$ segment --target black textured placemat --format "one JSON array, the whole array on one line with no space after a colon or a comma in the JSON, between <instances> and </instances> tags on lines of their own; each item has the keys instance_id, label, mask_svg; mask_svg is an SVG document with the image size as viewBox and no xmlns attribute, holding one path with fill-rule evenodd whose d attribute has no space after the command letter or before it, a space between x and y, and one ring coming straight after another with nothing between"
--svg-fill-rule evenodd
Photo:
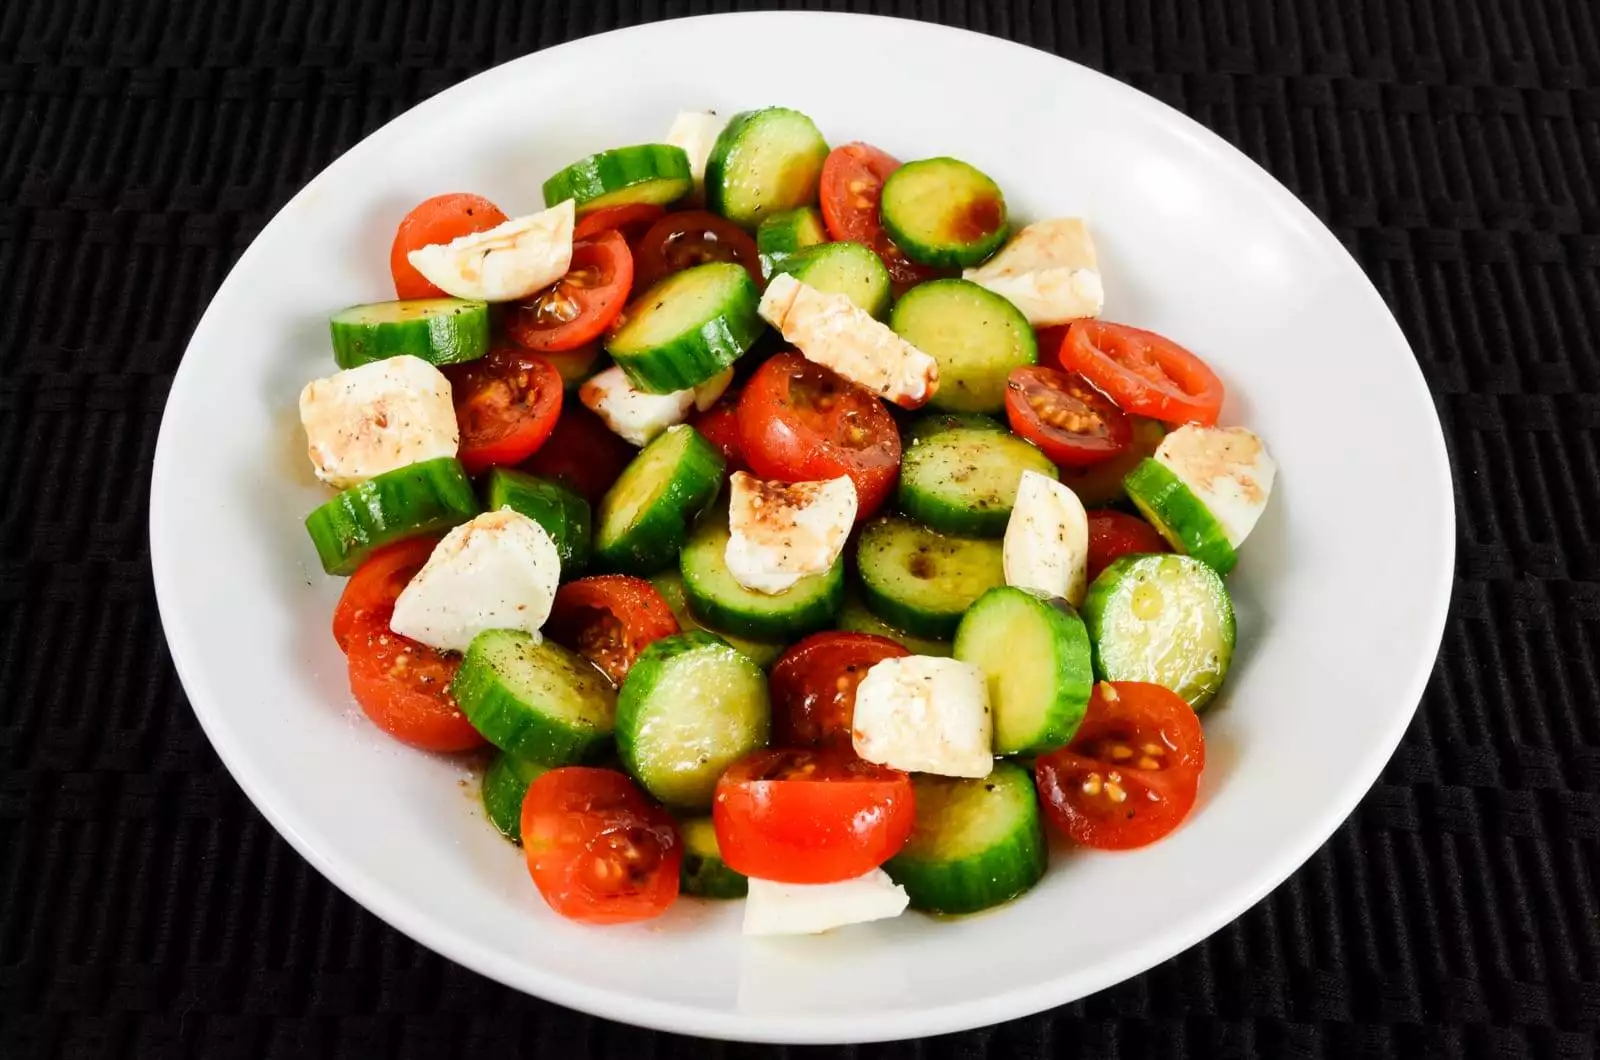
<instances>
[{"instance_id":1,"label":"black textured placemat","mask_svg":"<svg viewBox=\"0 0 1600 1060\"><path fill-rule=\"evenodd\" d=\"M191 328L226 271L273 211L319 169L377 125L460 78L528 51L615 26L730 6L645 0L316 4L295 0L167 4L0 0L0 450L3 634L0 680L0 1057L754 1057L768 1051L650 1034L562 1010L487 982L397 935L332 888L281 841L240 794L201 735L169 663L153 602L146 541L148 470L163 400ZM1460 520L1455 601L1436 673L1405 742L1357 813L1300 873L1233 926L1149 974L1055 1012L983 1032L827 1054L867 1057L1591 1057L1600 1014L1600 360L1593 345L1600 322L1600 4L1503 0L1110 0L901 3L826 5L928 17L1033 44L1108 72L1185 110L1260 161L1334 227L1395 310L1431 383L1453 452Z\"/></svg>"}]
</instances>

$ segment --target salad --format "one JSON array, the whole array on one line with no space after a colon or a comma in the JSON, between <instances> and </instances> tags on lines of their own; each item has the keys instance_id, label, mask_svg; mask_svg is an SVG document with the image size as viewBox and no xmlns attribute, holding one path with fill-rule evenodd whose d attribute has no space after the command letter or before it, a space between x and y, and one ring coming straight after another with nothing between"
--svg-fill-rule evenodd
<instances>
[{"instance_id":1,"label":"salad","mask_svg":"<svg viewBox=\"0 0 1600 1060\"><path fill-rule=\"evenodd\" d=\"M535 887L558 914L596 924L654 918L680 897L743 899L746 934L804 934L917 911L970 913L1015 899L1047 871L1047 825L1078 846L1128 850L1169 834L1191 810L1206 756L1200 715L1225 684L1236 633L1226 577L1270 496L1276 465L1251 431L1217 424L1224 384L1201 359L1169 338L1100 318L1105 294L1089 227L1075 216L1013 226L1001 188L972 164L942 156L904 163L862 142L831 148L805 114L776 106L733 115L681 113L661 143L602 150L549 177L542 211L512 217L476 194L444 194L421 203L398 224L390 264L398 300L352 307L331 317L335 372L304 387L299 404L314 473L336 492L305 521L325 571L348 578L331 622L356 703L386 733L433 753L493 749L481 786L488 820L523 850Z\"/></svg>"}]
</instances>

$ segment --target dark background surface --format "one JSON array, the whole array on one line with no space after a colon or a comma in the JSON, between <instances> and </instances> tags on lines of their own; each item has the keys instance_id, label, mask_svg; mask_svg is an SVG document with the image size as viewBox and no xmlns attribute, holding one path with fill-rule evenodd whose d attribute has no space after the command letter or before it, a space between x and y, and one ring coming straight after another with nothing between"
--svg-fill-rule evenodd
<instances>
[{"instance_id":1,"label":"dark background surface","mask_svg":"<svg viewBox=\"0 0 1600 1060\"><path fill-rule=\"evenodd\" d=\"M650 0L314 4L293 0L165 5L0 1L0 453L3 634L0 667L0 1057L755 1057L769 1050L693 1042L607 1023L526 998L452 965L385 927L318 877L257 815L216 760L187 706L162 642L146 556L147 475L163 401L190 331L228 268L277 207L336 155L415 102L493 63L614 26L729 6ZM1362 808L1305 868L1239 922L1151 973L1065 1008L999 1028L933 1040L826 1052L859 1057L1589 1057L1600 1020L1600 362L1593 343L1600 318L1600 5L1590 2L1291 2L946 0L925 16L1035 45L1107 72L1184 110L1260 161L1335 229L1394 309L1430 381L1452 450L1460 518L1454 599L1440 660L1414 725ZM848 6L909 15L908 2Z\"/></svg>"}]
</instances>

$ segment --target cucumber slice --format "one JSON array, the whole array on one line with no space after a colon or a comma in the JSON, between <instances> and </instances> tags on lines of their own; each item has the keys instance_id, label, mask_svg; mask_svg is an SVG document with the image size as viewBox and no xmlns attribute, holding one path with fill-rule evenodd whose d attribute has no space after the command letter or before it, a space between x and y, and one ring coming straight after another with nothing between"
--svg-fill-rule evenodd
<instances>
[{"instance_id":1,"label":"cucumber slice","mask_svg":"<svg viewBox=\"0 0 1600 1060\"><path fill-rule=\"evenodd\" d=\"M605 676L582 656L550 641L518 630L485 630L472 640L450 690L472 725L492 744L523 760L554 766L578 763L602 748L612 733L617 696Z\"/></svg>"},{"instance_id":2,"label":"cucumber slice","mask_svg":"<svg viewBox=\"0 0 1600 1060\"><path fill-rule=\"evenodd\" d=\"M1024 316L1008 300L974 283L960 279L943 279L921 284L906 293L895 306L888 323L897 334L935 359L939 370L939 388L928 404L935 409L1000 414L1004 409L1007 377L1014 368L1037 363L1038 353L1035 335Z\"/></svg>"},{"instance_id":3,"label":"cucumber slice","mask_svg":"<svg viewBox=\"0 0 1600 1060\"><path fill-rule=\"evenodd\" d=\"M883 868L906 891L912 908L943 914L971 913L1007 902L1033 887L1045 872L1048 852L1033 781L1027 770L1010 762L997 762L987 778L963 779L924 775L914 776L915 825L906 845Z\"/></svg>"},{"instance_id":4,"label":"cucumber slice","mask_svg":"<svg viewBox=\"0 0 1600 1060\"><path fill-rule=\"evenodd\" d=\"M941 639L953 637L963 614L987 591L1004 583L1001 542L994 540L946 537L907 519L882 516L863 527L858 544L857 560L864 598L869 608L888 624L920 636Z\"/></svg>"},{"instance_id":5,"label":"cucumber slice","mask_svg":"<svg viewBox=\"0 0 1600 1060\"><path fill-rule=\"evenodd\" d=\"M766 676L754 662L709 632L689 632L655 640L640 655L624 681L617 702L617 748L627 769L653 796L670 805L692 808L708 807L718 777L733 761L766 744L771 719Z\"/></svg>"},{"instance_id":6,"label":"cucumber slice","mask_svg":"<svg viewBox=\"0 0 1600 1060\"><path fill-rule=\"evenodd\" d=\"M811 248L789 257L774 268L773 275L788 274L816 289L828 293L843 294L859 307L876 318L882 318L889 310L892 292L891 277L879 256L862 244L853 242L832 242Z\"/></svg>"},{"instance_id":7,"label":"cucumber slice","mask_svg":"<svg viewBox=\"0 0 1600 1060\"><path fill-rule=\"evenodd\" d=\"M634 300L624 312L623 323L609 334L605 348L635 387L648 393L671 393L700 385L728 367L753 346L766 327L758 312L760 293L744 267L730 262L713 262L673 274Z\"/></svg>"},{"instance_id":8,"label":"cucumber slice","mask_svg":"<svg viewBox=\"0 0 1600 1060\"><path fill-rule=\"evenodd\" d=\"M960 426L924 433L904 452L896 502L904 513L941 532L976 537L1002 537L1012 511L1023 472L1031 469L1052 479L1059 477L1056 467L1039 449L1014 435L985 426Z\"/></svg>"},{"instance_id":9,"label":"cucumber slice","mask_svg":"<svg viewBox=\"0 0 1600 1060\"><path fill-rule=\"evenodd\" d=\"M426 534L441 533L470 519L481 512L470 482L458 459L443 457L392 470L345 490L311 512L304 521L326 573L345 576L354 572L374 551L393 542Z\"/></svg>"},{"instance_id":10,"label":"cucumber slice","mask_svg":"<svg viewBox=\"0 0 1600 1060\"><path fill-rule=\"evenodd\" d=\"M1162 685L1181 695L1198 712L1215 697L1227 674L1235 642L1235 617L1230 597L1218 572L1199 560L1188 556L1147 554L1125 556L1111 563L1091 585L1082 612L1089 633L1096 675L1109 681L1143 681Z\"/></svg>"},{"instance_id":11,"label":"cucumber slice","mask_svg":"<svg viewBox=\"0 0 1600 1060\"><path fill-rule=\"evenodd\" d=\"M344 370L395 356L415 356L436 366L471 361L487 353L491 342L488 303L451 298L434 298L363 304L345 309L331 317L330 328L336 363Z\"/></svg>"},{"instance_id":12,"label":"cucumber slice","mask_svg":"<svg viewBox=\"0 0 1600 1060\"><path fill-rule=\"evenodd\" d=\"M847 591L845 601L836 620L838 628L844 631L864 633L885 637L899 643L913 654L937 657L950 657L953 653L952 641L920 637L895 628L873 614L855 593Z\"/></svg>"},{"instance_id":13,"label":"cucumber slice","mask_svg":"<svg viewBox=\"0 0 1600 1060\"><path fill-rule=\"evenodd\" d=\"M1066 601L1027 589L1005 586L990 590L965 614L955 635L954 658L974 665L985 675L994 722L994 749L997 754L1042 754L1067 744L1076 733L1084 715L1094 684L1090 642L1084 621Z\"/></svg>"},{"instance_id":14,"label":"cucumber slice","mask_svg":"<svg viewBox=\"0 0 1600 1060\"><path fill-rule=\"evenodd\" d=\"M681 148L663 144L646 144L606 150L583 158L560 171L545 181L542 188L546 207L552 207L569 199L573 200L579 216L603 207L635 203L667 205L687 195L694 188L689 158Z\"/></svg>"},{"instance_id":15,"label":"cucumber slice","mask_svg":"<svg viewBox=\"0 0 1600 1060\"><path fill-rule=\"evenodd\" d=\"M744 898L749 890L747 877L728 867L721 856L712 819L708 817L698 817L680 821L679 832L684 844L684 853L680 868L680 891L699 897L717 899Z\"/></svg>"},{"instance_id":16,"label":"cucumber slice","mask_svg":"<svg viewBox=\"0 0 1600 1060\"><path fill-rule=\"evenodd\" d=\"M591 515L588 503L573 491L555 482L507 468L494 468L489 472L486 491L486 510L495 511L508 507L534 520L550 535L560 557L562 582L579 577L587 567L591 546Z\"/></svg>"},{"instance_id":17,"label":"cucumber slice","mask_svg":"<svg viewBox=\"0 0 1600 1060\"><path fill-rule=\"evenodd\" d=\"M767 594L746 588L737 581L726 567L725 552L731 535L725 507L718 506L698 521L679 558L686 596L691 608L715 627L760 640L789 641L828 626L842 603L844 587L844 567L842 555L826 573L806 576L789 589L777 594Z\"/></svg>"},{"instance_id":18,"label":"cucumber slice","mask_svg":"<svg viewBox=\"0 0 1600 1060\"><path fill-rule=\"evenodd\" d=\"M705 179L707 207L745 228L754 229L763 219L775 213L815 203L822 166L829 148L812 120L798 111L778 106L734 115L717 139L707 160Z\"/></svg>"},{"instance_id":19,"label":"cucumber slice","mask_svg":"<svg viewBox=\"0 0 1600 1060\"><path fill-rule=\"evenodd\" d=\"M1145 458L1153 454L1167 433L1165 425L1159 421L1142 417L1129 417L1132 421L1132 437L1129 445L1119 453L1104 462L1079 469L1061 469L1059 480L1074 490L1085 507L1101 507L1120 503L1125 499L1124 478Z\"/></svg>"},{"instance_id":20,"label":"cucumber slice","mask_svg":"<svg viewBox=\"0 0 1600 1060\"><path fill-rule=\"evenodd\" d=\"M716 497L725 463L719 452L690 426L677 424L649 443L629 464L603 498L598 512L594 548L595 559L610 570L646 576L672 564L687 539L691 522Z\"/></svg>"},{"instance_id":21,"label":"cucumber slice","mask_svg":"<svg viewBox=\"0 0 1600 1060\"><path fill-rule=\"evenodd\" d=\"M902 430L903 450L907 450L923 440L949 430L962 429L987 431L993 433L1009 433L1009 427L991 416L973 413L928 411L917 415Z\"/></svg>"},{"instance_id":22,"label":"cucumber slice","mask_svg":"<svg viewBox=\"0 0 1600 1060\"><path fill-rule=\"evenodd\" d=\"M521 843L520 822L522 802L531 783L551 767L527 761L501 751L495 757L484 773L481 784L481 795L488 818L499 832L515 843Z\"/></svg>"},{"instance_id":23,"label":"cucumber slice","mask_svg":"<svg viewBox=\"0 0 1600 1060\"><path fill-rule=\"evenodd\" d=\"M1007 212L1003 194L992 179L968 164L946 156L907 163L890 174L883 187L880 207L883 224L894 241L913 260L934 266L963 268L977 265L999 248L1007 235Z\"/></svg>"},{"instance_id":24,"label":"cucumber slice","mask_svg":"<svg viewBox=\"0 0 1600 1060\"><path fill-rule=\"evenodd\" d=\"M807 206L769 215L759 223L756 234L756 241L764 278L770 278L775 268L789 258L808 248L828 242L829 237L819 211L814 207Z\"/></svg>"},{"instance_id":25,"label":"cucumber slice","mask_svg":"<svg viewBox=\"0 0 1600 1060\"><path fill-rule=\"evenodd\" d=\"M747 656L764 670L769 669L781 656L786 648L785 644L745 638L705 626L689 607L681 574L674 569L651 576L649 580L669 606L683 631L703 630L720 637Z\"/></svg>"},{"instance_id":26,"label":"cucumber slice","mask_svg":"<svg viewBox=\"0 0 1600 1060\"><path fill-rule=\"evenodd\" d=\"M1133 503L1157 531L1178 551L1198 559L1222 574L1228 574L1237 563L1237 554L1223 527L1194 492L1167 467L1153 458L1145 458L1124 479L1124 488Z\"/></svg>"}]
</instances>

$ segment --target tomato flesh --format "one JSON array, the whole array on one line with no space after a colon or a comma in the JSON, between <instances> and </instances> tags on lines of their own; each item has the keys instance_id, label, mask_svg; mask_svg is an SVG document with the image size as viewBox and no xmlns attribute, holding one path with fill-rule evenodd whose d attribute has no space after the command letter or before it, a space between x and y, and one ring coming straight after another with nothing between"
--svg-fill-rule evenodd
<instances>
[{"instance_id":1,"label":"tomato flesh","mask_svg":"<svg viewBox=\"0 0 1600 1060\"><path fill-rule=\"evenodd\" d=\"M1108 460L1127 448L1133 434L1129 417L1080 377L1040 365L1016 368L1008 375L1005 404L1008 421L1015 433L1038 446L1051 461L1063 467L1083 467Z\"/></svg>"},{"instance_id":2,"label":"tomato flesh","mask_svg":"<svg viewBox=\"0 0 1600 1060\"><path fill-rule=\"evenodd\" d=\"M1088 513L1087 577L1091 582L1111 563L1124 555L1170 552L1170 545L1150 524L1135 516L1111 509L1096 509Z\"/></svg>"},{"instance_id":3,"label":"tomato flesh","mask_svg":"<svg viewBox=\"0 0 1600 1060\"><path fill-rule=\"evenodd\" d=\"M1034 764L1038 791L1048 819L1069 838L1082 845L1106 850L1129 849L1149 844L1175 830L1193 806L1205 756L1204 738L1198 718L1182 697L1162 686L1135 681L1097 684L1080 729L1067 747L1038 758Z\"/></svg>"},{"instance_id":4,"label":"tomato flesh","mask_svg":"<svg viewBox=\"0 0 1600 1060\"><path fill-rule=\"evenodd\" d=\"M744 267L758 286L763 285L757 244L744 230L726 219L706 211L696 210L669 214L656 221L640 240L638 251L639 288L643 290L675 273L694 266L717 262L733 262Z\"/></svg>"},{"instance_id":5,"label":"tomato flesh","mask_svg":"<svg viewBox=\"0 0 1600 1060\"><path fill-rule=\"evenodd\" d=\"M780 746L851 745L853 713L858 685L873 665L886 659L904 657L910 653L900 644L888 638L872 634L827 631L811 635L789 649L772 668L770 681L773 721L773 742Z\"/></svg>"},{"instance_id":6,"label":"tomato flesh","mask_svg":"<svg viewBox=\"0 0 1600 1060\"><path fill-rule=\"evenodd\" d=\"M1204 362L1182 346L1155 333L1100 320L1073 321L1060 348L1061 367L1081 375L1126 412L1175 424L1194 422L1208 427L1216 423L1225 394L1222 382Z\"/></svg>"},{"instance_id":7,"label":"tomato flesh","mask_svg":"<svg viewBox=\"0 0 1600 1060\"><path fill-rule=\"evenodd\" d=\"M697 413L690 420L691 425L722 454L728 473L738 470L748 471L749 467L743 453L738 430L737 408L739 392L734 389L724 393L711 408Z\"/></svg>"},{"instance_id":8,"label":"tomato flesh","mask_svg":"<svg viewBox=\"0 0 1600 1060\"><path fill-rule=\"evenodd\" d=\"M367 620L379 621L387 628L396 598L429 558L438 538L432 535L397 542L374 552L347 581L335 610L332 623L333 636L341 651L349 651L348 645Z\"/></svg>"},{"instance_id":9,"label":"tomato flesh","mask_svg":"<svg viewBox=\"0 0 1600 1060\"><path fill-rule=\"evenodd\" d=\"M516 306L506 319L506 331L520 346L538 352L572 351L595 341L621 313L634 282L633 258L621 233L608 231L574 244L571 263L565 277Z\"/></svg>"},{"instance_id":10,"label":"tomato flesh","mask_svg":"<svg viewBox=\"0 0 1600 1060\"><path fill-rule=\"evenodd\" d=\"M583 655L619 686L642 651L653 641L679 632L679 626L668 604L653 585L643 579L622 575L600 575L578 579L558 588L544 632L554 641Z\"/></svg>"},{"instance_id":11,"label":"tomato flesh","mask_svg":"<svg viewBox=\"0 0 1600 1060\"><path fill-rule=\"evenodd\" d=\"M874 514L892 491L899 472L901 444L893 418L875 395L797 353L782 353L768 360L756 371L739 398L737 416L740 445L753 473L761 477L793 482L850 476L858 493L858 523Z\"/></svg>"},{"instance_id":12,"label":"tomato flesh","mask_svg":"<svg viewBox=\"0 0 1600 1060\"><path fill-rule=\"evenodd\" d=\"M713 820L720 852L728 866L746 875L789 883L826 883L855 878L881 865L896 853L909 837L915 818L910 776L863 760L844 749L760 750L732 764L718 781L713 800Z\"/></svg>"},{"instance_id":13,"label":"tomato flesh","mask_svg":"<svg viewBox=\"0 0 1600 1060\"><path fill-rule=\"evenodd\" d=\"M432 197L419 204L399 224L391 248L391 272L398 299L442 298L446 293L426 279L408 260L409 253L425 246L448 243L459 237L495 227L509 219L496 205L480 196L466 193L455 193Z\"/></svg>"},{"instance_id":14,"label":"tomato flesh","mask_svg":"<svg viewBox=\"0 0 1600 1060\"><path fill-rule=\"evenodd\" d=\"M543 898L555 912L574 920L594 924L628 923L652 918L664 912L677 897L683 848L672 818L647 798L626 775L614 770L571 766L550 770L532 782L523 801L520 824L528 871Z\"/></svg>"},{"instance_id":15,"label":"tomato flesh","mask_svg":"<svg viewBox=\"0 0 1600 1060\"><path fill-rule=\"evenodd\" d=\"M558 370L545 358L513 347L499 347L478 360L448 367L445 374L451 379L460 437L458 457L469 474L476 474L494 466L512 465L528 458L550 435L562 410L564 387Z\"/></svg>"},{"instance_id":16,"label":"tomato flesh","mask_svg":"<svg viewBox=\"0 0 1600 1060\"><path fill-rule=\"evenodd\" d=\"M859 242L871 248L882 259L895 285L904 287L941 275L940 271L911 261L888 235L881 222L880 207L883 183L902 164L890 155L865 143L855 142L834 148L824 162L819 185L820 207L827 230L834 240Z\"/></svg>"},{"instance_id":17,"label":"tomato flesh","mask_svg":"<svg viewBox=\"0 0 1600 1060\"><path fill-rule=\"evenodd\" d=\"M577 401L565 403L547 440L519 466L528 473L557 480L578 492L592 505L597 505L638 451L609 429L597 415Z\"/></svg>"}]
</instances>

